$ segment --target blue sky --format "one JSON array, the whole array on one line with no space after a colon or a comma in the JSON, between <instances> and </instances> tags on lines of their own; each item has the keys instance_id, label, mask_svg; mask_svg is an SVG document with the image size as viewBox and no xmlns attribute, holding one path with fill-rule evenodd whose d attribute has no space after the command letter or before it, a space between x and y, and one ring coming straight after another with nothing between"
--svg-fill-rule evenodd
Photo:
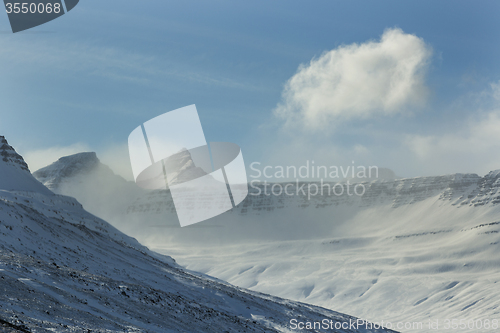
<instances>
[{"instance_id":1,"label":"blue sky","mask_svg":"<svg viewBox=\"0 0 500 333\"><path fill-rule=\"evenodd\" d=\"M499 106L500 80L500 3L496 1L382 1L245 1L110 1L82 0L74 10L58 19L36 28L16 34L11 33L6 14L0 17L0 131L27 159L34 169L61 154L85 150L97 151L102 160L122 174L127 174L126 144L129 133L141 123L165 112L196 103L207 140L236 142L242 147L247 165L254 161L275 165L299 164L316 159L317 163L339 165L352 162L389 167L402 177L459 172L483 173L500 167L496 130ZM422 62L422 75L418 79L426 94L408 93L422 103L403 103L383 111L367 107L355 117L347 107L340 118L327 113L321 121L325 128L302 128L304 120L288 127L286 119L277 116L275 110L283 101L282 94L288 80L295 75L300 65L321 57L325 52L342 49L353 44L378 43L385 30L397 28L407 37L413 35L422 40L429 55Z\"/></svg>"}]
</instances>

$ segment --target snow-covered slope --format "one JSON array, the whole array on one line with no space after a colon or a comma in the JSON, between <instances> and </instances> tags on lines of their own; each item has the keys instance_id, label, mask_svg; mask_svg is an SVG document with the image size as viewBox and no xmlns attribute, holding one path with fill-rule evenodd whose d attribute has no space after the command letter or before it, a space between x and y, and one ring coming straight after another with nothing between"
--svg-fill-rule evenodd
<instances>
[{"instance_id":1,"label":"snow-covered slope","mask_svg":"<svg viewBox=\"0 0 500 333\"><path fill-rule=\"evenodd\" d=\"M0 188L9 190L14 189L28 191L34 191L48 195L53 193L31 176L27 165L24 160L8 143L4 136L0 136Z\"/></svg>"},{"instance_id":2,"label":"snow-covered slope","mask_svg":"<svg viewBox=\"0 0 500 333\"><path fill-rule=\"evenodd\" d=\"M460 174L369 182L364 184L366 191L364 195L308 195L306 187L313 183L290 184L287 191L295 195L267 195L263 184L249 190L253 193L236 208L220 216L188 228L179 228L174 206L168 191L152 191L136 198L113 223L158 251L175 256L180 265L215 276L239 286L334 309L344 308L349 313L373 320L426 322L430 319L440 320L443 325L446 319L483 320L499 319L500 277L500 171L494 171L482 177L475 174ZM267 185L267 194L271 192L272 183Z\"/></svg>"},{"instance_id":3,"label":"snow-covered slope","mask_svg":"<svg viewBox=\"0 0 500 333\"><path fill-rule=\"evenodd\" d=\"M180 232L161 245L156 245L158 251L174 255L180 264L192 269L207 273L239 286L334 309L341 305L347 312L372 320L425 323L438 320L443 330L448 320L472 322L471 327L460 331L478 332L478 325L500 319L500 237L499 172L495 171L483 177L472 175L459 175L401 180L395 182L370 184L365 197L336 205L324 198L316 203L304 203L304 208L294 207L255 210L256 228L265 229L273 238L263 242L248 238L236 245L231 241L236 238L243 239L237 234L219 246L206 246L203 242L187 243ZM278 240L280 232L291 234L296 240ZM208 227L202 231L206 238L217 238ZM217 228L217 235L228 234L227 228ZM324 236L306 230L305 228L320 229ZM406 329L405 332L421 332L423 329ZM233 223L248 220L243 215ZM159 237L151 240L160 244ZM247 214L256 209L254 204ZM286 228L302 231L297 233Z\"/></svg>"},{"instance_id":4,"label":"snow-covered slope","mask_svg":"<svg viewBox=\"0 0 500 333\"><path fill-rule=\"evenodd\" d=\"M391 207L381 207L364 211L347 223L345 233L330 238L286 241L248 242L237 245L206 246L193 244L189 246L164 244L158 251L175 256L178 262L190 269L201 271L239 286L334 309L340 306L348 312L371 320L426 322L430 319L440 321L443 326L445 319L484 320L499 319L500 279L500 221L493 216L499 217L499 208L493 208L480 212L457 212L456 207L440 207L437 214L435 201L426 200L409 206ZM382 221L380 228L373 226L378 221Z\"/></svg>"},{"instance_id":5,"label":"snow-covered slope","mask_svg":"<svg viewBox=\"0 0 500 333\"><path fill-rule=\"evenodd\" d=\"M357 319L321 308L244 290L201 274L182 269L169 257L152 252L104 221L85 211L75 199L53 194L48 190L36 191L37 187L27 188L24 184L35 181L26 167L18 189L15 182L9 182L7 189L0 185L0 327L23 332L248 332L288 332L293 318L303 321L332 320L333 325ZM0 170L12 171L10 162L0 161ZM370 330L360 329L359 332L389 332L384 330ZM347 328L338 332L354 332Z\"/></svg>"}]
</instances>

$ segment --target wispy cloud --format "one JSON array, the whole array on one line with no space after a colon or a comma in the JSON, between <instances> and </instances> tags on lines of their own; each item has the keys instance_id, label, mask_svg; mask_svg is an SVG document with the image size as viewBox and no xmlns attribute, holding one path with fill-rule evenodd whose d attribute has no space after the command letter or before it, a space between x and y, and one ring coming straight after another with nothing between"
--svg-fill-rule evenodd
<instances>
[{"instance_id":1,"label":"wispy cloud","mask_svg":"<svg viewBox=\"0 0 500 333\"><path fill-rule=\"evenodd\" d=\"M237 89L260 90L263 88L193 67L188 63L184 63L136 51L109 46L105 46L90 42L81 42L77 43L66 40L54 38L46 38L42 41L35 39L17 40L12 38L3 42L0 48L0 60L11 65L19 64L32 73L38 71L42 72L61 73L77 75L98 77L117 82L125 82L143 86L152 85L158 86L162 84L166 78L205 85Z\"/></svg>"}]
</instances>

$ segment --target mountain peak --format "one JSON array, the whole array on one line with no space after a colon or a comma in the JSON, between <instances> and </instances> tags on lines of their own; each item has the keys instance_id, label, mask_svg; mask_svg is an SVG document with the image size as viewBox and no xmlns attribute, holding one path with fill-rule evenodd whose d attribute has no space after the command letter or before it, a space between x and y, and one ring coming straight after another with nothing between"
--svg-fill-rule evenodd
<instances>
[{"instance_id":1,"label":"mountain peak","mask_svg":"<svg viewBox=\"0 0 500 333\"><path fill-rule=\"evenodd\" d=\"M498 169L496 170L491 171L484 177L489 178L498 178L500 175L500 169Z\"/></svg>"},{"instance_id":2,"label":"mountain peak","mask_svg":"<svg viewBox=\"0 0 500 333\"><path fill-rule=\"evenodd\" d=\"M33 177L30 172L27 164L24 160L22 156L18 154L12 146L10 146L4 136L0 136L0 190L37 192L52 196L54 194Z\"/></svg>"},{"instance_id":3,"label":"mountain peak","mask_svg":"<svg viewBox=\"0 0 500 333\"><path fill-rule=\"evenodd\" d=\"M18 154L12 146L10 146L4 136L0 136L0 159L7 164L18 168L24 171L30 172L27 164L24 160L21 155Z\"/></svg>"},{"instance_id":4,"label":"mountain peak","mask_svg":"<svg viewBox=\"0 0 500 333\"><path fill-rule=\"evenodd\" d=\"M54 188L64 179L82 174L87 174L98 168L101 164L95 152L84 152L62 157L50 165L40 169L33 173L33 176L50 188Z\"/></svg>"},{"instance_id":5,"label":"mountain peak","mask_svg":"<svg viewBox=\"0 0 500 333\"><path fill-rule=\"evenodd\" d=\"M67 171L73 170L73 168L82 169L92 169L101 162L97 157L96 152L84 152L66 156L62 157L57 161L52 164L53 165L57 164L62 167Z\"/></svg>"}]
</instances>

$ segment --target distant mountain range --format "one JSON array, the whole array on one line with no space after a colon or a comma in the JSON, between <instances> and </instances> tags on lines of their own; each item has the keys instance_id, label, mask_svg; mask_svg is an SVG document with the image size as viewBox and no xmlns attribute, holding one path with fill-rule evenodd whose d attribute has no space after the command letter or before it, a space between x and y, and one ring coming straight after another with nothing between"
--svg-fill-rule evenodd
<instances>
[{"instance_id":1,"label":"distant mountain range","mask_svg":"<svg viewBox=\"0 0 500 333\"><path fill-rule=\"evenodd\" d=\"M301 186L314 188L315 182L289 182L288 192L295 195L270 195L271 184L254 184L247 199L231 211L192 227L179 228L174 206L168 190L139 192L132 189L133 196L121 199L108 216L112 224L160 252L173 255L182 265L217 277L242 287L335 309L341 308L352 314L375 321L380 320L425 322L437 319L491 320L499 317L500 278L500 170L481 176L474 174L458 174L416 178L376 180L363 183L364 195L310 195L299 190ZM90 183L95 175L81 171L78 176L63 177L59 182L74 184L73 196L95 198L84 207L97 214L97 201L110 200L98 195L98 186L82 190L76 179L81 176ZM112 175L113 182L124 182ZM419 328L404 331L420 332ZM114 197L122 197L116 191Z\"/></svg>"}]
</instances>

